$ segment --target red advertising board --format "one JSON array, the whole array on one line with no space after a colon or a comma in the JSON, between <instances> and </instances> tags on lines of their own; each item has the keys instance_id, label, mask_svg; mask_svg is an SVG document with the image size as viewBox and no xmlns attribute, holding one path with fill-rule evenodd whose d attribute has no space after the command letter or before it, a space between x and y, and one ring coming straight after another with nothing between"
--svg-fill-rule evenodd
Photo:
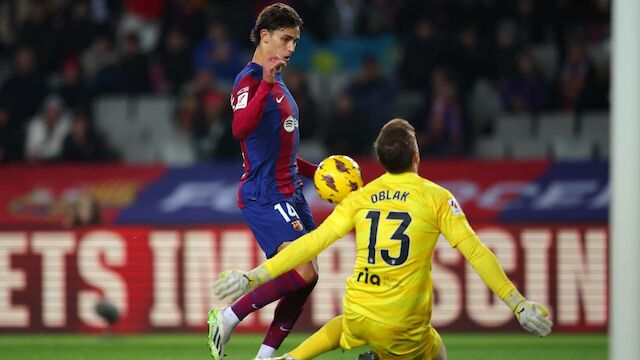
<instances>
[{"instance_id":1,"label":"red advertising board","mask_svg":"<svg viewBox=\"0 0 640 360\"><path fill-rule=\"evenodd\" d=\"M103 222L111 223L120 211L134 202L138 193L149 182L163 174L167 169L163 166L86 165L60 165L40 166L10 166L0 168L0 226L14 228L59 226L65 215L69 213L69 207L83 194L89 194L98 201L102 209Z\"/></svg>"},{"instance_id":2,"label":"red advertising board","mask_svg":"<svg viewBox=\"0 0 640 360\"><path fill-rule=\"evenodd\" d=\"M105 297L121 311L121 319L111 330L118 332L175 331L205 331L207 309L224 304L214 298L210 286L221 270L233 268L248 269L264 260L249 229L243 226L222 226L175 230L144 227L112 228L94 228L78 231L0 231L0 332L71 331L100 331L106 324L95 314L95 304ZM600 225L507 225L486 223L476 227L480 237L496 254L508 275L527 297L549 306L555 325L554 331L606 331L608 319L608 227ZM434 290L433 323L440 330L513 330L519 327L508 309L489 291L460 254L441 240L434 255ZM319 256L320 280L296 329L313 329L340 313L345 278L351 276L355 249L353 237L348 235ZM241 325L240 330L264 330L270 322L275 303L249 316Z\"/></svg>"}]
</instances>

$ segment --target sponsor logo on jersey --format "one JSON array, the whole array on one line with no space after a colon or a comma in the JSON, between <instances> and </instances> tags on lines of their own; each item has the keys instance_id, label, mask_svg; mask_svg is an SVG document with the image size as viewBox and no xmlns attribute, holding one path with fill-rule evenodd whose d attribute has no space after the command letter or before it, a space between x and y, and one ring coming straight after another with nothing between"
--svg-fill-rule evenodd
<instances>
[{"instance_id":1,"label":"sponsor logo on jersey","mask_svg":"<svg viewBox=\"0 0 640 360\"><path fill-rule=\"evenodd\" d=\"M381 282L380 278L378 275L369 273L369 272L368 268L364 267L364 272L358 272L356 281L358 282L362 282L366 284L370 284L378 286L380 286Z\"/></svg>"},{"instance_id":2,"label":"sponsor logo on jersey","mask_svg":"<svg viewBox=\"0 0 640 360\"><path fill-rule=\"evenodd\" d=\"M246 108L248 103L248 92L244 92L244 93L238 95L237 100L235 106L232 107L234 111L240 109Z\"/></svg>"},{"instance_id":3,"label":"sponsor logo on jersey","mask_svg":"<svg viewBox=\"0 0 640 360\"><path fill-rule=\"evenodd\" d=\"M297 126L298 128L298 120L293 117L294 116L288 116L283 123L284 130L290 133L294 131Z\"/></svg>"},{"instance_id":4,"label":"sponsor logo on jersey","mask_svg":"<svg viewBox=\"0 0 640 360\"><path fill-rule=\"evenodd\" d=\"M463 214L462 210L460 206L457 202L455 198L449 198L447 201L450 207L453 214L454 215L458 216Z\"/></svg>"}]
</instances>

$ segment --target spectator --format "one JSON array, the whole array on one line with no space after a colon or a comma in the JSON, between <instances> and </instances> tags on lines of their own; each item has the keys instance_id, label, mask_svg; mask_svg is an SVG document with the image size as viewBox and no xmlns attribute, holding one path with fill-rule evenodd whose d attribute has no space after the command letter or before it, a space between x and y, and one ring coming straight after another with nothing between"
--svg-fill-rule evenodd
<instances>
[{"instance_id":1,"label":"spectator","mask_svg":"<svg viewBox=\"0 0 640 360\"><path fill-rule=\"evenodd\" d=\"M363 115L368 120L369 124L367 131L374 133L391 117L391 109L394 102L395 89L383 73L375 58L371 57L366 57L363 62L362 68L355 81L349 87L349 93L354 100L357 111Z\"/></svg>"},{"instance_id":2,"label":"spectator","mask_svg":"<svg viewBox=\"0 0 640 360\"><path fill-rule=\"evenodd\" d=\"M25 153L28 161L33 162L52 161L58 159L62 152L63 144L65 138L69 131L70 123L68 117L63 114L63 108L62 99L56 95L50 95L44 102L42 113L32 119L28 126L26 138L26 142Z\"/></svg>"},{"instance_id":3,"label":"spectator","mask_svg":"<svg viewBox=\"0 0 640 360\"><path fill-rule=\"evenodd\" d=\"M44 77L36 70L35 55L33 49L28 47L24 47L17 50L15 57L15 70L4 83L0 89L0 103L4 104L8 107L12 128L15 129L22 128L25 121L32 117L46 94L47 90Z\"/></svg>"},{"instance_id":4,"label":"spectator","mask_svg":"<svg viewBox=\"0 0 640 360\"><path fill-rule=\"evenodd\" d=\"M214 2L209 2L197 0L189 0L185 1L170 1L163 15L162 24L164 39L170 31L178 31L184 35L188 41L192 43L204 37L206 25L206 15L210 9L206 6L213 6Z\"/></svg>"},{"instance_id":5,"label":"spectator","mask_svg":"<svg viewBox=\"0 0 640 360\"><path fill-rule=\"evenodd\" d=\"M476 80L486 73L485 64L486 55L480 43L479 36L476 29L472 27L468 27L463 29L459 36L459 41L455 50L453 58L457 71L456 72L459 76L459 84L461 89L466 92L472 88Z\"/></svg>"},{"instance_id":6,"label":"spectator","mask_svg":"<svg viewBox=\"0 0 640 360\"><path fill-rule=\"evenodd\" d=\"M362 8L359 33L365 36L375 36L391 32L394 26L394 22L399 9L396 1L382 0L370 0L366 6Z\"/></svg>"},{"instance_id":7,"label":"spectator","mask_svg":"<svg viewBox=\"0 0 640 360\"><path fill-rule=\"evenodd\" d=\"M432 74L432 95L425 121L418 124L417 132L417 137L420 147L425 149L425 156L440 157L458 156L463 154L463 123L461 107L459 103L454 85L446 73L442 68L437 68Z\"/></svg>"},{"instance_id":8,"label":"spectator","mask_svg":"<svg viewBox=\"0 0 640 360\"><path fill-rule=\"evenodd\" d=\"M137 46L139 51L146 54L153 50L159 42L160 34L160 17L166 9L166 0L156 0L152 1L146 0L124 0L125 10L126 10L120 19L118 26L118 31L119 38L124 42L128 42L132 35L135 35Z\"/></svg>"},{"instance_id":9,"label":"spectator","mask_svg":"<svg viewBox=\"0 0 640 360\"><path fill-rule=\"evenodd\" d=\"M219 93L213 92L208 92L203 97L203 112L202 119L198 125L197 136L197 143L199 159L204 161L238 159L241 153L236 141L233 137L230 121L231 117L228 111L229 107L226 98Z\"/></svg>"},{"instance_id":10,"label":"spectator","mask_svg":"<svg viewBox=\"0 0 640 360\"><path fill-rule=\"evenodd\" d=\"M188 95L194 95L198 100L198 109L202 108L206 98L212 94L222 97L226 97L217 87L215 76L209 69L201 69L196 72L195 78L185 86L184 92Z\"/></svg>"},{"instance_id":11,"label":"spectator","mask_svg":"<svg viewBox=\"0 0 640 360\"><path fill-rule=\"evenodd\" d=\"M105 143L104 139L93 132L86 114L81 111L75 111L72 121L70 132L66 137L63 144L62 160L67 161L82 162L111 160L115 158L112 153Z\"/></svg>"},{"instance_id":12,"label":"spectator","mask_svg":"<svg viewBox=\"0 0 640 360\"><path fill-rule=\"evenodd\" d=\"M499 82L512 77L516 74L517 63L517 55L520 51L520 45L516 25L510 21L503 21L499 26L496 35L496 44L495 48L491 50L491 61L493 66L492 71L492 77Z\"/></svg>"},{"instance_id":13,"label":"spectator","mask_svg":"<svg viewBox=\"0 0 640 360\"><path fill-rule=\"evenodd\" d=\"M98 88L111 87L103 85L114 82L109 80L114 76L114 69L112 65L116 64L118 59L117 55L113 50L109 36L105 34L101 34L94 39L90 47L82 55L81 61L85 79L89 85L94 85Z\"/></svg>"},{"instance_id":14,"label":"spectator","mask_svg":"<svg viewBox=\"0 0 640 360\"><path fill-rule=\"evenodd\" d=\"M559 80L559 86L561 102L561 107L566 110L575 110L579 99L587 88L594 86L595 80L595 75L594 63L590 58L585 45L581 41L573 40L569 46L568 57L562 68Z\"/></svg>"},{"instance_id":15,"label":"spectator","mask_svg":"<svg viewBox=\"0 0 640 360\"><path fill-rule=\"evenodd\" d=\"M95 33L95 27L90 18L90 6L87 0L82 1L76 1L71 7L70 15L64 31L64 43L67 54L78 55L85 51L92 43Z\"/></svg>"},{"instance_id":16,"label":"spectator","mask_svg":"<svg viewBox=\"0 0 640 360\"><path fill-rule=\"evenodd\" d=\"M9 111L4 107L0 105L0 164L5 163L11 160L11 151L15 148L12 143L12 139L14 139L14 135L10 129L10 122Z\"/></svg>"},{"instance_id":17,"label":"spectator","mask_svg":"<svg viewBox=\"0 0 640 360\"><path fill-rule=\"evenodd\" d=\"M80 71L80 67L76 58L69 58L63 63L62 76L62 86L60 87L59 92L66 106L70 108L78 108L87 109L89 106L91 94L90 90L84 85Z\"/></svg>"},{"instance_id":18,"label":"spectator","mask_svg":"<svg viewBox=\"0 0 640 360\"><path fill-rule=\"evenodd\" d=\"M535 59L531 54L526 52L519 55L518 60L518 71L517 75L506 80L501 92L504 110L512 112L538 112L544 109L548 101L549 92Z\"/></svg>"},{"instance_id":19,"label":"spectator","mask_svg":"<svg viewBox=\"0 0 640 360\"><path fill-rule=\"evenodd\" d=\"M53 65L56 45L55 40L54 25L52 22L47 10L47 2L40 0L29 0L27 19L22 24L17 33L17 37L18 43L28 46L36 52L38 61L44 71L51 69Z\"/></svg>"},{"instance_id":20,"label":"spectator","mask_svg":"<svg viewBox=\"0 0 640 360\"><path fill-rule=\"evenodd\" d=\"M141 52L140 44L138 36L134 33L130 33L123 42L121 57L118 65L119 84L123 87L119 90L134 94L145 93L150 89L149 68L149 63L146 55Z\"/></svg>"},{"instance_id":21,"label":"spectator","mask_svg":"<svg viewBox=\"0 0 640 360\"><path fill-rule=\"evenodd\" d=\"M193 75L193 67L189 50L188 40L180 30L175 29L170 31L164 41L160 54L160 60L164 76L168 83L169 90L173 93L177 93L181 88Z\"/></svg>"},{"instance_id":22,"label":"spectator","mask_svg":"<svg viewBox=\"0 0 640 360\"><path fill-rule=\"evenodd\" d=\"M201 69L206 68L215 73L218 79L225 82L230 85L232 85L236 75L240 72L245 64L241 50L236 42L229 38L225 24L221 22L216 21L209 24L207 31L207 38L197 45L194 55L194 64L197 69Z\"/></svg>"},{"instance_id":23,"label":"spectator","mask_svg":"<svg viewBox=\"0 0 640 360\"><path fill-rule=\"evenodd\" d=\"M594 110L608 110L610 107L610 57L606 57L601 63L597 64L595 72L595 79L589 86L585 88L577 103L576 108L577 111Z\"/></svg>"},{"instance_id":24,"label":"spectator","mask_svg":"<svg viewBox=\"0 0 640 360\"><path fill-rule=\"evenodd\" d=\"M320 41L324 41L328 39L327 18L327 14L325 2L321 0L308 0L297 3L298 12L304 20L304 25L305 33Z\"/></svg>"},{"instance_id":25,"label":"spectator","mask_svg":"<svg viewBox=\"0 0 640 360\"><path fill-rule=\"evenodd\" d=\"M374 136L369 122L360 114L356 108L353 100L349 94L343 94L337 99L335 111L331 118L330 129L327 133L326 142L332 153L356 155L371 155L370 145Z\"/></svg>"},{"instance_id":26,"label":"spectator","mask_svg":"<svg viewBox=\"0 0 640 360\"><path fill-rule=\"evenodd\" d=\"M327 28L329 31L331 36L339 38L348 38L356 36L359 21L360 21L362 9L362 0L333 0L333 4L329 5L329 10L327 17L328 21Z\"/></svg>"},{"instance_id":27,"label":"spectator","mask_svg":"<svg viewBox=\"0 0 640 360\"><path fill-rule=\"evenodd\" d=\"M404 53L399 68L399 76L405 88L413 90L422 90L427 86L431 72L447 58L447 49L444 42L442 42L433 26L432 22L426 19L421 19L415 26L414 31L403 45L403 49Z\"/></svg>"},{"instance_id":28,"label":"spectator","mask_svg":"<svg viewBox=\"0 0 640 360\"><path fill-rule=\"evenodd\" d=\"M191 165L195 163L197 158L194 135L194 127L197 120L198 112L198 100L196 96L190 95L182 99L177 115L174 131L174 136L162 143L159 150L160 160L169 165Z\"/></svg>"}]
</instances>

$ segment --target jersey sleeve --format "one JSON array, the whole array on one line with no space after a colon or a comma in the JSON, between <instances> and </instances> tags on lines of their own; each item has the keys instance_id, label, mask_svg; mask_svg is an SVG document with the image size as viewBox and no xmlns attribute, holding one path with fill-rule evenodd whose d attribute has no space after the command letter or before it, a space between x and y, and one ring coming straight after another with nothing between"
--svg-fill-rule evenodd
<instances>
[{"instance_id":1,"label":"jersey sleeve","mask_svg":"<svg viewBox=\"0 0 640 360\"><path fill-rule=\"evenodd\" d=\"M332 213L327 218L324 222L330 225L335 232L341 237L342 237L353 229L355 225L355 215L359 208L358 203L357 191L351 193L337 205Z\"/></svg>"},{"instance_id":2,"label":"jersey sleeve","mask_svg":"<svg viewBox=\"0 0 640 360\"><path fill-rule=\"evenodd\" d=\"M318 166L315 164L305 160L299 157L297 157L297 162L298 172L302 175L308 178L313 179L316 170Z\"/></svg>"},{"instance_id":3,"label":"jersey sleeve","mask_svg":"<svg viewBox=\"0 0 640 360\"><path fill-rule=\"evenodd\" d=\"M489 288L503 301L511 294L517 291L512 283L505 274L494 253L483 244L477 236L471 236L458 243L457 248L463 255L476 272Z\"/></svg>"},{"instance_id":4,"label":"jersey sleeve","mask_svg":"<svg viewBox=\"0 0 640 360\"><path fill-rule=\"evenodd\" d=\"M326 221L315 230L297 239L274 256L266 261L262 266L267 270L271 277L273 279L292 269L293 269L313 259L321 252L341 237L332 228Z\"/></svg>"},{"instance_id":5,"label":"jersey sleeve","mask_svg":"<svg viewBox=\"0 0 640 360\"><path fill-rule=\"evenodd\" d=\"M468 237L477 236L467 220L460 206L453 195L448 190L440 188L443 190L439 192L434 199L436 207L437 221L438 226L441 232L446 238L452 247L456 247L458 243Z\"/></svg>"},{"instance_id":6,"label":"jersey sleeve","mask_svg":"<svg viewBox=\"0 0 640 360\"><path fill-rule=\"evenodd\" d=\"M275 84L262 81L255 80L249 72L239 81L232 94L232 101L233 115L232 130L234 138L238 140L243 140L252 132L256 129L262 117L265 105L269 94Z\"/></svg>"}]
</instances>

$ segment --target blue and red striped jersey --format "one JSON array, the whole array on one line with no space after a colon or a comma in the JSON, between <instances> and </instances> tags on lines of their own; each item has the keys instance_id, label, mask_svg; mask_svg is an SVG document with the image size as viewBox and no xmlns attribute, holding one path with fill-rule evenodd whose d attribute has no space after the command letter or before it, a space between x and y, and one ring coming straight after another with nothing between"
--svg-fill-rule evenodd
<instances>
[{"instance_id":1,"label":"blue and red striped jersey","mask_svg":"<svg viewBox=\"0 0 640 360\"><path fill-rule=\"evenodd\" d=\"M312 177L315 166L297 157L299 140L299 109L293 97L282 80L281 75L277 72L273 85L262 80L262 66L251 61L236 77L231 96L231 103L233 110L233 122L232 126L234 137L240 141L245 170L238 189L238 203L241 208L248 201L256 201L261 204L269 204L283 199L292 195L296 188L302 186L302 182L298 176L298 164L303 175Z\"/></svg>"}]
</instances>

